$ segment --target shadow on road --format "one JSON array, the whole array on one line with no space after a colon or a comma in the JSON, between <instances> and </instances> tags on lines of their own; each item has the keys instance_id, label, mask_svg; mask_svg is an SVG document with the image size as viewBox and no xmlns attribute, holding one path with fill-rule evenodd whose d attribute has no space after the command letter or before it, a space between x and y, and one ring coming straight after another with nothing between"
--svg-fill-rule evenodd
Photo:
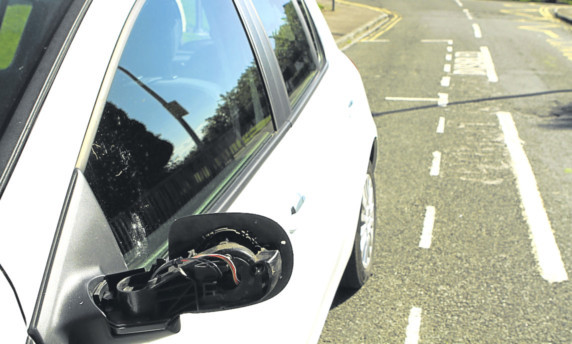
<instances>
[{"instance_id":1,"label":"shadow on road","mask_svg":"<svg viewBox=\"0 0 572 344\"><path fill-rule=\"evenodd\" d=\"M547 116L551 119L549 122L538 125L543 128L550 129L572 129L572 103L566 105L553 108L550 112L549 116Z\"/></svg>"},{"instance_id":2,"label":"shadow on road","mask_svg":"<svg viewBox=\"0 0 572 344\"><path fill-rule=\"evenodd\" d=\"M572 93L572 89L565 89L561 90L558 90L542 92L514 95L501 96L460 101L450 102L446 105L449 107L452 106L469 104L474 103L478 103L501 100L505 100L523 98L531 97L544 96L553 94L566 93ZM371 114L375 117L398 113L430 109L440 107L436 104L422 106L400 109L383 112L379 112ZM570 109L572 105L568 105L568 113L570 113Z\"/></svg>"},{"instance_id":3,"label":"shadow on road","mask_svg":"<svg viewBox=\"0 0 572 344\"><path fill-rule=\"evenodd\" d=\"M358 290L347 289L342 287L339 287L337 291L331 306L330 310L334 309L345 302L353 296Z\"/></svg>"}]
</instances>

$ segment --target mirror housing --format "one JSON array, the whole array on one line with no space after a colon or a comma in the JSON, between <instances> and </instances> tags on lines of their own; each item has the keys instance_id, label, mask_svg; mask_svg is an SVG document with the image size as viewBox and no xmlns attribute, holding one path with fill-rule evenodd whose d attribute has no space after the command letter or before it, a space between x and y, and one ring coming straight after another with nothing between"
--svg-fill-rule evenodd
<instances>
[{"instance_id":1,"label":"mirror housing","mask_svg":"<svg viewBox=\"0 0 572 344\"><path fill-rule=\"evenodd\" d=\"M284 289L290 278L293 268L293 251L288 235L277 223L263 216L243 213L221 213L191 216L177 219L170 229L168 241L168 260L160 259L148 270L138 269L105 276L94 288L93 297L95 303L105 317L114 335L122 335L165 330L178 333L180 326L179 315L185 313L198 313L230 309L252 305L272 298Z\"/></svg>"}]
</instances>

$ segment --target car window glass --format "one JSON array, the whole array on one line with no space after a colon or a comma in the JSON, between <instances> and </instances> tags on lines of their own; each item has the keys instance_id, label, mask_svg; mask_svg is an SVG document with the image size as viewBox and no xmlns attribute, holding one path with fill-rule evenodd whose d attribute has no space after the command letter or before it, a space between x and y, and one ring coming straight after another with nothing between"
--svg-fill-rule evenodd
<instances>
[{"instance_id":1,"label":"car window glass","mask_svg":"<svg viewBox=\"0 0 572 344\"><path fill-rule=\"evenodd\" d=\"M39 63L51 42L54 34L70 5L71 0L56 0L44 1L22 0L0 0L0 139L6 137L19 137L13 132L5 135L6 128L14 115L15 110L19 103ZM3 174L4 162L0 157L0 178Z\"/></svg>"},{"instance_id":2,"label":"car window glass","mask_svg":"<svg viewBox=\"0 0 572 344\"><path fill-rule=\"evenodd\" d=\"M312 56L311 46L305 31L306 29L298 13L298 9L292 1L282 0L253 0L254 5L269 37L280 67L287 90L291 100L295 101L309 81L314 76L317 69L316 61Z\"/></svg>"},{"instance_id":3,"label":"car window glass","mask_svg":"<svg viewBox=\"0 0 572 344\"><path fill-rule=\"evenodd\" d=\"M147 266L166 251L167 232L171 222L177 217L203 212L229 184L232 179L274 130L269 103L252 50L240 20L232 2L217 0L148 0L141 10L125 47L107 99L87 165L85 174L109 222L129 266Z\"/></svg>"}]
</instances>

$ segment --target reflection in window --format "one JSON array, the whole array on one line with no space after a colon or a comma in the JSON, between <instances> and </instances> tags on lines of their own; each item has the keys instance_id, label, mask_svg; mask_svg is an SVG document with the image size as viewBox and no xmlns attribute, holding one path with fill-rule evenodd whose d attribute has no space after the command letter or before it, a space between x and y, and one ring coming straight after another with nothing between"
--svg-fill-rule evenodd
<instances>
[{"instance_id":1,"label":"reflection in window","mask_svg":"<svg viewBox=\"0 0 572 344\"><path fill-rule=\"evenodd\" d=\"M48 48L51 44L57 45L61 43L58 37L52 41L53 35L67 11L72 0L51 0L47 1L27 0L0 0L0 138L4 139L3 143L8 145L2 147L4 151L8 150L9 155L12 149L19 149L17 139L23 137L20 132L11 132L4 136L9 123L13 123L12 130L23 131L24 136L29 128L25 128L26 116L33 116L33 112L20 118L13 120L14 112L27 88L32 76L37 72L36 77L43 80L49 71L47 68L36 69ZM0 156L0 172L7 172L2 170L8 163L8 157ZM33 93L37 91L35 86L28 90ZM50 63L51 56L45 63ZM21 112L18 116L24 115Z\"/></svg>"},{"instance_id":2,"label":"reflection in window","mask_svg":"<svg viewBox=\"0 0 572 344\"><path fill-rule=\"evenodd\" d=\"M32 5L24 2L7 5L4 16L1 20L0 31L0 52L0 69L6 69L12 62L21 39L25 27L32 9Z\"/></svg>"},{"instance_id":3,"label":"reflection in window","mask_svg":"<svg viewBox=\"0 0 572 344\"><path fill-rule=\"evenodd\" d=\"M135 24L116 72L86 168L86 176L112 228L129 266L146 266L165 251L168 229L172 220L178 217L202 212L220 193L249 158L273 131L269 104L252 51L232 2L216 0L148 0L144 6Z\"/></svg>"},{"instance_id":4,"label":"reflection in window","mask_svg":"<svg viewBox=\"0 0 572 344\"><path fill-rule=\"evenodd\" d=\"M318 64L323 67L324 61L324 53L322 45L317 33L315 25L309 13L309 11L305 2L301 0L296 0L298 5L300 9L305 22L306 22L311 35L311 39L313 43L313 46L317 54Z\"/></svg>"},{"instance_id":5,"label":"reflection in window","mask_svg":"<svg viewBox=\"0 0 572 344\"><path fill-rule=\"evenodd\" d=\"M280 67L286 86L288 93L291 98L295 98L300 91L315 73L317 66L317 62L312 55L312 51L309 44L305 25L301 20L298 12L300 8L290 0L253 0L254 5L269 37Z\"/></svg>"}]
</instances>

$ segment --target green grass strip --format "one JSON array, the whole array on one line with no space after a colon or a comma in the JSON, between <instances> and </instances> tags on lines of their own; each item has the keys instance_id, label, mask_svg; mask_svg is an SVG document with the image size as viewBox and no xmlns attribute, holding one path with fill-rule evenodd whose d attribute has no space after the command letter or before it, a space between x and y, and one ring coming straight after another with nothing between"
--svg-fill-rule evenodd
<instances>
[{"instance_id":1,"label":"green grass strip","mask_svg":"<svg viewBox=\"0 0 572 344\"><path fill-rule=\"evenodd\" d=\"M32 7L31 5L11 5L7 7L0 31L0 69L5 69L11 65L18 47L23 32L30 14Z\"/></svg>"}]
</instances>

